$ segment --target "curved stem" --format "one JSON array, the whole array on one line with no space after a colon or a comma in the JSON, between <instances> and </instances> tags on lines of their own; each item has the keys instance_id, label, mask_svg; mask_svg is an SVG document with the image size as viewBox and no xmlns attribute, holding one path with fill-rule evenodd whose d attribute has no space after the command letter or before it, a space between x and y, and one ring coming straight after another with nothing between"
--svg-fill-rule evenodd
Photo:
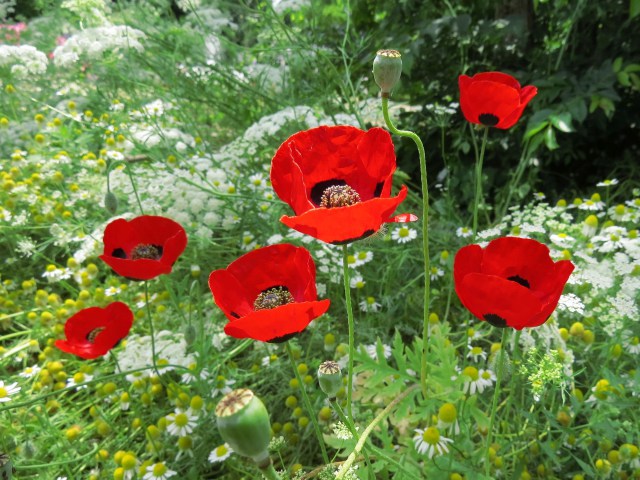
<instances>
[{"instance_id":1,"label":"curved stem","mask_svg":"<svg viewBox=\"0 0 640 480\"><path fill-rule=\"evenodd\" d=\"M316 415L305 389L304 384L297 367L289 340L286 343L286 349L302 394L304 403L314 427L317 438L320 445L324 464L330 464L323 438L316 417Z\"/></svg>"},{"instance_id":2,"label":"curved stem","mask_svg":"<svg viewBox=\"0 0 640 480\"><path fill-rule=\"evenodd\" d=\"M342 466L340 470L336 475L336 480L342 479L351 466L362 449L368 437L379 422L390 413L392 409L412 392L420 386L418 385L414 385L406 390L392 401L385 409L376 416L363 432L358 441L354 449Z\"/></svg>"},{"instance_id":3,"label":"curved stem","mask_svg":"<svg viewBox=\"0 0 640 480\"><path fill-rule=\"evenodd\" d=\"M485 463L485 476L489 479L491 465L489 457L489 451L491 444L493 433L493 428L497 406L497 403L500 391L500 387L504 366L504 351L506 347L507 333L508 328L504 328L502 332L502 336L498 364L498 370L496 376L496 384L493 397L490 417L490 421L484 455L483 455Z\"/></svg>"},{"instance_id":4,"label":"curved stem","mask_svg":"<svg viewBox=\"0 0 640 480\"><path fill-rule=\"evenodd\" d=\"M428 228L429 201L425 150L422 142L418 135L410 131L402 130L398 130L393 124L390 118L388 108L388 95L382 94L382 107L384 119L387 126L392 133L401 136L411 138L414 142L418 150L421 176L422 200L423 200L422 211L422 229L423 253L425 268L424 291L423 316L423 338L421 368L421 385L423 394L426 399L427 393L427 356L430 332L429 325L430 287L430 264Z\"/></svg>"},{"instance_id":5,"label":"curved stem","mask_svg":"<svg viewBox=\"0 0 640 480\"><path fill-rule=\"evenodd\" d=\"M359 436L354 424L350 419L346 417L342 409L339 404L335 399L329 402L338 415L340 419L350 431L354 439L358 440ZM366 450L364 450L363 455L366 461L368 469L368 473L370 474L373 472L370 459L368 454Z\"/></svg>"},{"instance_id":6,"label":"curved stem","mask_svg":"<svg viewBox=\"0 0 640 480\"><path fill-rule=\"evenodd\" d=\"M153 368L156 374L162 383L161 375L157 367L156 358L156 352L154 332L154 327L151 313L150 304L150 300L148 288L148 280L144 280L145 297L145 301L150 332L151 341L152 357L152 362Z\"/></svg>"},{"instance_id":7,"label":"curved stem","mask_svg":"<svg viewBox=\"0 0 640 480\"><path fill-rule=\"evenodd\" d=\"M475 196L473 208L473 230L472 243L475 241L478 230L478 209L482 199L482 168L489 128L484 126L484 133L480 153L476 159L475 178L476 182L475 189Z\"/></svg>"},{"instance_id":8,"label":"curved stem","mask_svg":"<svg viewBox=\"0 0 640 480\"><path fill-rule=\"evenodd\" d=\"M348 322L349 348L347 387L347 410L349 419L353 422L352 401L353 379L353 364L355 352L354 339L354 322L352 305L350 287L350 282L348 262L348 249L346 243L343 247L343 278Z\"/></svg>"}]
</instances>

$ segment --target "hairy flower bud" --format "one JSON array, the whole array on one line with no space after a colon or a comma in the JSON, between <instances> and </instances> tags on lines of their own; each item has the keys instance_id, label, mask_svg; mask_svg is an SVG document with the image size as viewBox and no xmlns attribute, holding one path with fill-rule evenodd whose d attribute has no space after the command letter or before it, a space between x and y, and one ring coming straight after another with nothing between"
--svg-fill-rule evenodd
<instances>
[{"instance_id":1,"label":"hairy flower bud","mask_svg":"<svg viewBox=\"0 0 640 480\"><path fill-rule=\"evenodd\" d=\"M219 430L222 437L231 447L238 454L249 457L262 469L271 462L268 451L271 435L271 430L268 412L261 400L249 389L236 389L224 396L216 406L215 413Z\"/></svg>"},{"instance_id":2,"label":"hairy flower bud","mask_svg":"<svg viewBox=\"0 0 640 480\"><path fill-rule=\"evenodd\" d=\"M389 94L391 90L399 80L402 72L402 62L400 52L393 50L379 50L373 62L373 73L375 81L380 88L383 94Z\"/></svg>"},{"instance_id":3,"label":"hairy flower bud","mask_svg":"<svg viewBox=\"0 0 640 480\"><path fill-rule=\"evenodd\" d=\"M118 205L118 201L115 195L110 191L108 191L105 196L104 200L104 204L105 208L109 214L114 215L117 211Z\"/></svg>"}]
</instances>

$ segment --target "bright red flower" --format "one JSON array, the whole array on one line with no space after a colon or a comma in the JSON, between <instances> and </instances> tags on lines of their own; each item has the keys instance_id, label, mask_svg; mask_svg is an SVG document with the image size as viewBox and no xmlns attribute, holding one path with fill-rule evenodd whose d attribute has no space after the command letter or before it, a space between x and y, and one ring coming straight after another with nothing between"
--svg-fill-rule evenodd
<instances>
[{"instance_id":1,"label":"bright red flower","mask_svg":"<svg viewBox=\"0 0 640 480\"><path fill-rule=\"evenodd\" d=\"M459 76L460 104L463 114L469 122L486 126L507 129L513 126L520 118L526 105L537 93L537 88L532 86L521 87L517 80L509 75L498 72L478 73L472 77L464 75Z\"/></svg>"},{"instance_id":2,"label":"bright red flower","mask_svg":"<svg viewBox=\"0 0 640 480\"><path fill-rule=\"evenodd\" d=\"M214 301L229 320L224 329L225 333L236 338L252 338L256 340L268 342L281 342L304 330L311 321L326 312L330 304L329 300L318 301L315 282L316 268L310 254L306 249L287 244L276 244L251 251L231 263L227 268L212 272L209 278L209 286L214 297Z\"/></svg>"},{"instance_id":3,"label":"bright red flower","mask_svg":"<svg viewBox=\"0 0 640 480\"><path fill-rule=\"evenodd\" d=\"M175 262L187 246L187 237L185 231L181 225L170 219L158 216L140 216L129 221L122 219L115 220L107 225L104 235L104 253L99 257L113 269L117 274L131 279L146 280L154 278L162 274L170 273Z\"/></svg>"},{"instance_id":4,"label":"bright red flower","mask_svg":"<svg viewBox=\"0 0 640 480\"><path fill-rule=\"evenodd\" d=\"M471 245L461 248L456 255L454 263L454 276L456 292L462 303L473 315L498 327L510 327L520 330L525 327L535 327L544 324L556 307L565 285L574 268L573 264L567 260L555 262L550 258L548 246L534 240L514 237L503 237L491 241L484 249L477 245Z\"/></svg>"},{"instance_id":5,"label":"bright red flower","mask_svg":"<svg viewBox=\"0 0 640 480\"><path fill-rule=\"evenodd\" d=\"M133 322L134 315L127 305L121 302L113 302L104 308L96 307L85 308L68 319L64 326L66 340L56 340L55 345L61 350L78 356L85 359L93 359L104 355L121 341L128 334Z\"/></svg>"},{"instance_id":6,"label":"bright red flower","mask_svg":"<svg viewBox=\"0 0 640 480\"><path fill-rule=\"evenodd\" d=\"M349 126L322 126L294 134L279 147L272 161L271 180L274 189L278 196L292 207L296 216L282 216L281 221L289 227L328 243L337 244L349 243L373 234L386 222L395 221L391 216L397 207L406 198L407 190L404 185L396 197L391 197L392 177L396 167L394 148L390 134L379 127L365 131Z\"/></svg>"}]
</instances>

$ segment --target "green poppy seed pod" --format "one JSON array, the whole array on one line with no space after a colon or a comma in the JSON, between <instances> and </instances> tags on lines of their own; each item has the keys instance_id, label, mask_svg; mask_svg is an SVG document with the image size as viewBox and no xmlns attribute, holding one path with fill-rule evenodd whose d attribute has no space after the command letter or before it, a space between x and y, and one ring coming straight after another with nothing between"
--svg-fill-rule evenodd
<instances>
[{"instance_id":1,"label":"green poppy seed pod","mask_svg":"<svg viewBox=\"0 0 640 480\"><path fill-rule=\"evenodd\" d=\"M183 332L185 341L189 347L190 346L194 343L195 339L196 341L197 333L195 327L190 324L185 327Z\"/></svg>"},{"instance_id":2,"label":"green poppy seed pod","mask_svg":"<svg viewBox=\"0 0 640 480\"><path fill-rule=\"evenodd\" d=\"M379 50L373 62L373 73L375 81L380 88L383 94L389 94L391 90L396 84L400 78L402 71L402 61L400 52L393 50Z\"/></svg>"},{"instance_id":3,"label":"green poppy seed pod","mask_svg":"<svg viewBox=\"0 0 640 480\"><path fill-rule=\"evenodd\" d=\"M318 370L318 378L321 390L330 398L334 398L342 386L343 385L341 371L339 365L333 361L325 361L320 366Z\"/></svg>"},{"instance_id":4,"label":"green poppy seed pod","mask_svg":"<svg viewBox=\"0 0 640 480\"><path fill-rule=\"evenodd\" d=\"M11 459L8 454L0 452L0 479L4 480L8 480L12 479L14 471L13 465Z\"/></svg>"},{"instance_id":5,"label":"green poppy seed pod","mask_svg":"<svg viewBox=\"0 0 640 480\"><path fill-rule=\"evenodd\" d=\"M104 204L106 211L112 215L114 215L117 211L118 205L118 201L115 195L110 191L108 191L105 196L104 200Z\"/></svg>"},{"instance_id":6,"label":"green poppy seed pod","mask_svg":"<svg viewBox=\"0 0 640 480\"><path fill-rule=\"evenodd\" d=\"M218 428L222 437L231 447L237 453L251 458L260 468L264 468L270 464L270 459L268 451L271 435L271 430L268 411L260 399L249 389L236 389L224 396L217 405L215 411Z\"/></svg>"}]
</instances>

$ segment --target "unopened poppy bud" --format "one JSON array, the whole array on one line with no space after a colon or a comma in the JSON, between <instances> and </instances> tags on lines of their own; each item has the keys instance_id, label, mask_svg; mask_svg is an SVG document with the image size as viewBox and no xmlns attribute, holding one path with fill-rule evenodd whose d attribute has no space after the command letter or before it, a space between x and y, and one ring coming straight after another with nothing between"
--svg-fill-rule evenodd
<instances>
[{"instance_id":1,"label":"unopened poppy bud","mask_svg":"<svg viewBox=\"0 0 640 480\"><path fill-rule=\"evenodd\" d=\"M325 361L320 366L318 370L318 378L321 390L330 398L335 398L342 385L343 385L341 371L339 365L333 361Z\"/></svg>"},{"instance_id":2,"label":"unopened poppy bud","mask_svg":"<svg viewBox=\"0 0 640 480\"><path fill-rule=\"evenodd\" d=\"M271 429L268 412L261 400L249 389L236 389L224 396L216 407L215 412L218 428L223 439L230 445L234 452L251 458L260 468L264 468L270 464L268 449L271 436Z\"/></svg>"},{"instance_id":3,"label":"unopened poppy bud","mask_svg":"<svg viewBox=\"0 0 640 480\"><path fill-rule=\"evenodd\" d=\"M373 62L373 73L375 81L380 88L383 94L389 94L391 90L396 84L400 78L402 71L402 63L400 51L392 50L379 50Z\"/></svg>"},{"instance_id":4,"label":"unopened poppy bud","mask_svg":"<svg viewBox=\"0 0 640 480\"><path fill-rule=\"evenodd\" d=\"M112 215L113 215L117 212L118 204L118 202L116 196L110 191L108 191L105 196L104 200L104 204L106 211Z\"/></svg>"},{"instance_id":5,"label":"unopened poppy bud","mask_svg":"<svg viewBox=\"0 0 640 480\"><path fill-rule=\"evenodd\" d=\"M193 344L196 338L196 330L194 326L190 324L184 328L184 337L185 341L189 346Z\"/></svg>"}]
</instances>

